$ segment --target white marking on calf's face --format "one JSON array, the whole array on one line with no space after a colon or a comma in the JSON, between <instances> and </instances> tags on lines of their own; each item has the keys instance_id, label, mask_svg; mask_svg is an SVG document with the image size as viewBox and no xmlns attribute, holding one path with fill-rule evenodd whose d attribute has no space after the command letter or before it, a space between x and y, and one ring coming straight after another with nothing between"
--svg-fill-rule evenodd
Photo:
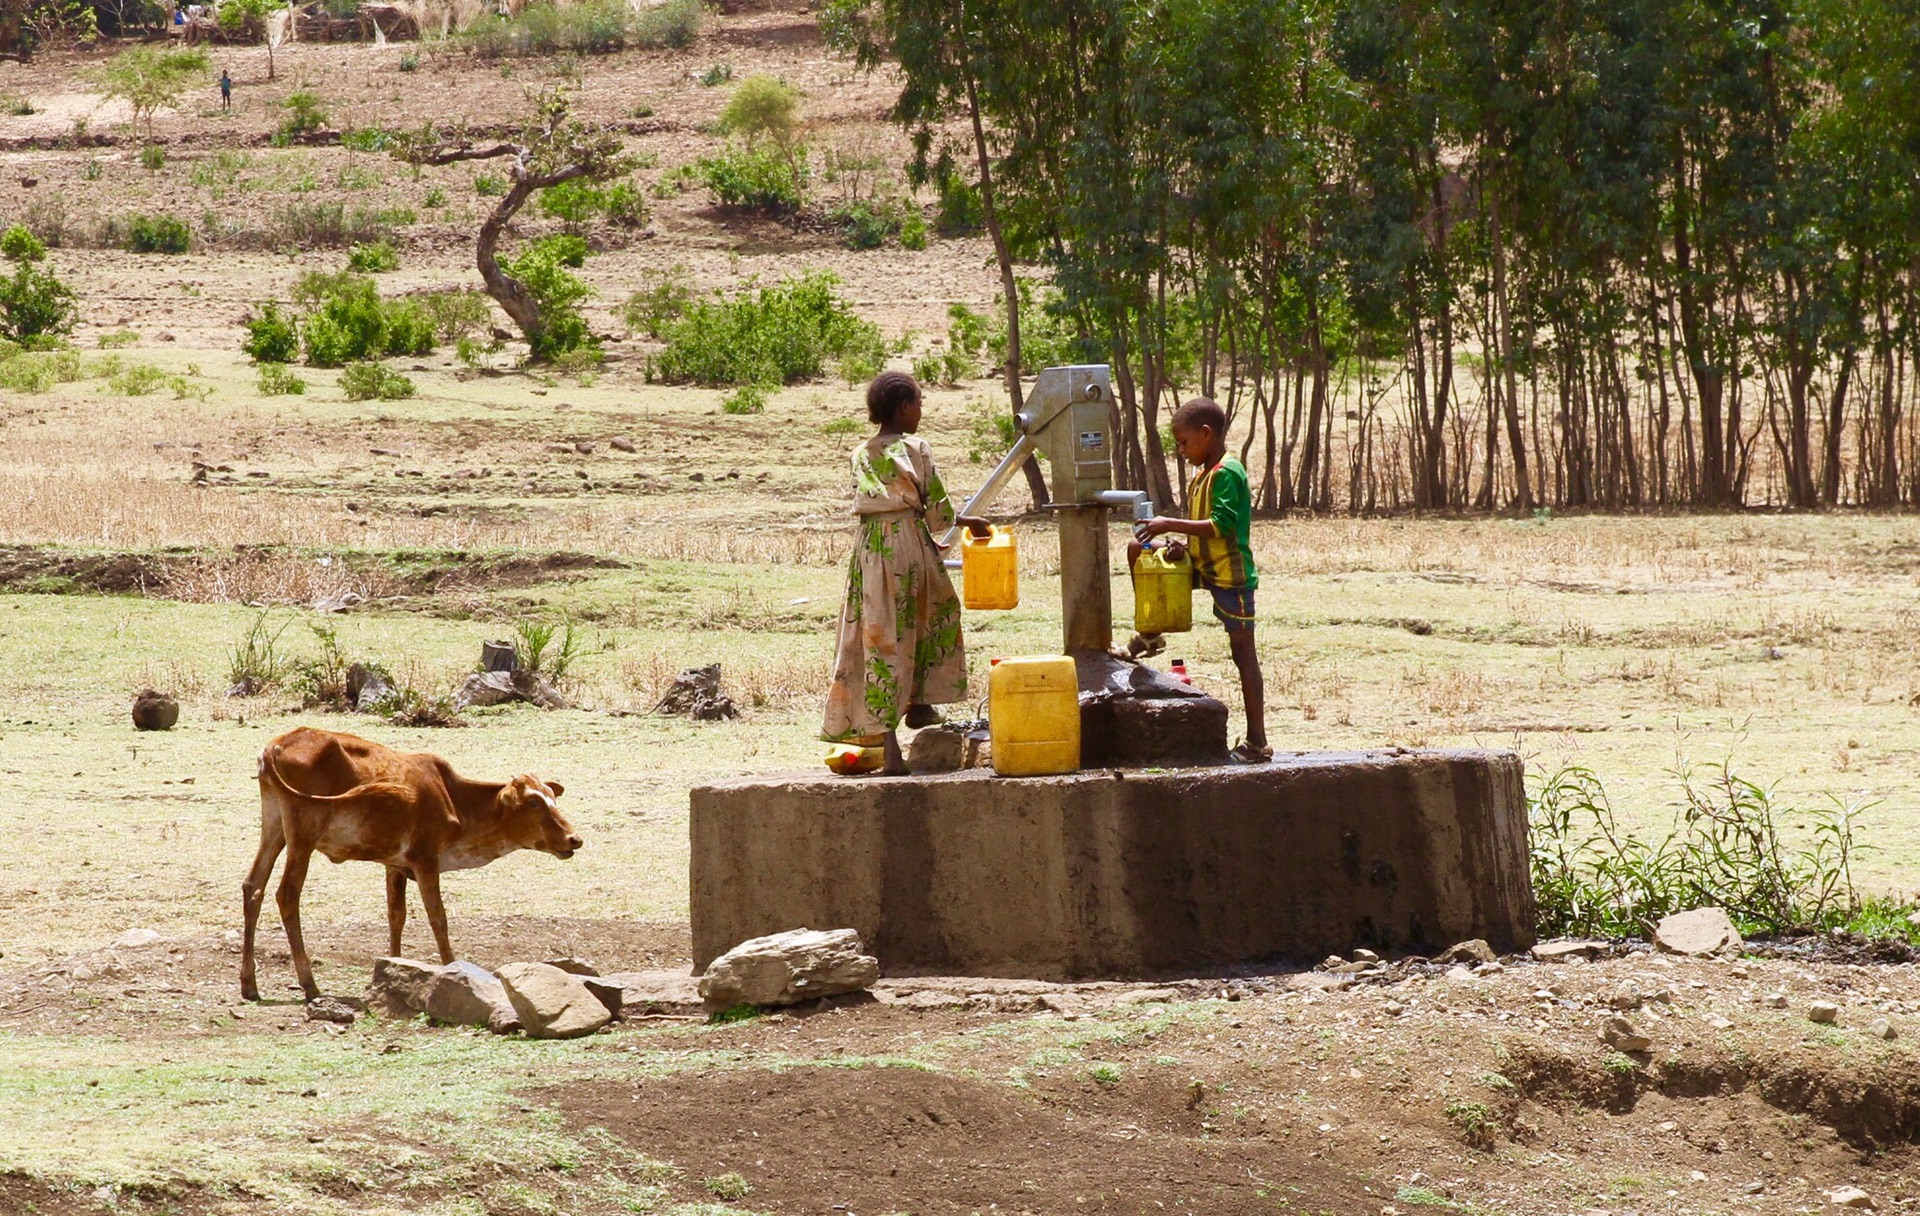
<instances>
[{"instance_id":1,"label":"white marking on calf's face","mask_svg":"<svg viewBox=\"0 0 1920 1216\"><path fill-rule=\"evenodd\" d=\"M514 842L520 847L548 853L562 859L569 859L582 843L557 805L554 794L547 791L561 789L558 783L546 784L533 777L524 775L515 778L505 792L512 801L507 818L509 831Z\"/></svg>"}]
</instances>

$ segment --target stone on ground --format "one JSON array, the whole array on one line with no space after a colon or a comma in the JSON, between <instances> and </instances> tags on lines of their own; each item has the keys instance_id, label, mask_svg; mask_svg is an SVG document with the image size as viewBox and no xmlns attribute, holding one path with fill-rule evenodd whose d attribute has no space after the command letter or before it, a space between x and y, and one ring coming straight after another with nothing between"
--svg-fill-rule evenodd
<instances>
[{"instance_id":1,"label":"stone on ground","mask_svg":"<svg viewBox=\"0 0 1920 1216\"><path fill-rule=\"evenodd\" d=\"M586 977L598 977L600 973L595 965L587 959L569 955L562 957L544 960L546 964L575 975Z\"/></svg>"},{"instance_id":2,"label":"stone on ground","mask_svg":"<svg viewBox=\"0 0 1920 1216\"><path fill-rule=\"evenodd\" d=\"M714 960L699 981L699 990L709 1009L726 1009L737 1005L780 1006L868 989L879 977L879 960L865 953L857 931L850 929L820 931L800 929L744 941Z\"/></svg>"},{"instance_id":3,"label":"stone on ground","mask_svg":"<svg viewBox=\"0 0 1920 1216\"><path fill-rule=\"evenodd\" d=\"M613 1020L621 1020L623 1016L624 998L624 989L619 985L597 976L583 976L579 977L584 985L606 1009Z\"/></svg>"},{"instance_id":4,"label":"stone on ground","mask_svg":"<svg viewBox=\"0 0 1920 1216\"><path fill-rule=\"evenodd\" d=\"M492 973L470 962L457 961L441 969L427 995L425 1011L435 1021L453 1025L485 1025L495 1033L509 1033L520 1028L519 1018L500 980Z\"/></svg>"},{"instance_id":5,"label":"stone on ground","mask_svg":"<svg viewBox=\"0 0 1920 1216\"><path fill-rule=\"evenodd\" d=\"M1498 955L1484 939L1471 939L1453 945L1437 957L1434 961L1444 963L1463 963L1476 964L1496 961Z\"/></svg>"},{"instance_id":6,"label":"stone on ground","mask_svg":"<svg viewBox=\"0 0 1920 1216\"><path fill-rule=\"evenodd\" d=\"M1788 1006L1788 999L1784 993L1778 992L1773 992L1766 995L1763 999L1763 1004L1770 1008L1783 1009Z\"/></svg>"},{"instance_id":7,"label":"stone on ground","mask_svg":"<svg viewBox=\"0 0 1920 1216\"><path fill-rule=\"evenodd\" d=\"M498 976L526 1035L531 1038L560 1039L584 1036L603 1028L611 1019L611 1015L601 1000L590 991L581 978L544 963L513 963L500 968Z\"/></svg>"},{"instance_id":8,"label":"stone on ground","mask_svg":"<svg viewBox=\"0 0 1920 1216\"><path fill-rule=\"evenodd\" d=\"M1810 1021L1822 1024L1831 1024L1836 1022L1840 1011L1837 1004L1826 1001L1814 1001L1809 1006L1807 1016Z\"/></svg>"},{"instance_id":9,"label":"stone on ground","mask_svg":"<svg viewBox=\"0 0 1920 1216\"><path fill-rule=\"evenodd\" d=\"M604 977L607 983L619 986L622 992L622 1017L627 1019L652 1015L687 1015L703 1013L704 1005L698 989L698 981L684 970L656 970L650 971L614 973Z\"/></svg>"},{"instance_id":10,"label":"stone on ground","mask_svg":"<svg viewBox=\"0 0 1920 1216\"><path fill-rule=\"evenodd\" d=\"M399 957L383 956L375 960L369 990L369 1003L390 1017L405 1018L425 1011L429 992L442 970L436 965Z\"/></svg>"},{"instance_id":11,"label":"stone on ground","mask_svg":"<svg viewBox=\"0 0 1920 1216\"><path fill-rule=\"evenodd\" d=\"M1867 1033L1874 1037L1890 1041L1898 1037L1898 1031L1886 1018L1872 1020L1867 1029Z\"/></svg>"},{"instance_id":12,"label":"stone on ground","mask_svg":"<svg viewBox=\"0 0 1920 1216\"><path fill-rule=\"evenodd\" d=\"M1875 1203L1867 1192L1856 1186L1843 1186L1827 1193L1827 1199L1833 1206L1870 1209L1875 1207Z\"/></svg>"},{"instance_id":13,"label":"stone on ground","mask_svg":"<svg viewBox=\"0 0 1920 1216\"><path fill-rule=\"evenodd\" d=\"M150 928L135 928L124 932L114 939L112 946L117 949L140 949L159 944L165 940L162 934Z\"/></svg>"},{"instance_id":14,"label":"stone on ground","mask_svg":"<svg viewBox=\"0 0 1920 1216\"><path fill-rule=\"evenodd\" d=\"M1665 952L1698 957L1739 950L1743 944L1743 939L1723 910L1716 907L1703 907L1667 916L1656 925L1653 936L1655 946Z\"/></svg>"},{"instance_id":15,"label":"stone on ground","mask_svg":"<svg viewBox=\"0 0 1920 1216\"><path fill-rule=\"evenodd\" d=\"M351 1025L365 1008L361 1003L350 998L323 995L306 1002L306 1016L308 1020L347 1025Z\"/></svg>"},{"instance_id":16,"label":"stone on ground","mask_svg":"<svg viewBox=\"0 0 1920 1216\"><path fill-rule=\"evenodd\" d=\"M172 696L149 688L138 693L133 701L131 713L132 723L136 730L147 731L162 731L171 729L177 723L179 715L179 705Z\"/></svg>"},{"instance_id":17,"label":"stone on ground","mask_svg":"<svg viewBox=\"0 0 1920 1216\"><path fill-rule=\"evenodd\" d=\"M958 731L935 727L921 730L913 737L908 750L908 762L911 772L917 775L957 771L964 766L965 736Z\"/></svg>"},{"instance_id":18,"label":"stone on ground","mask_svg":"<svg viewBox=\"0 0 1920 1216\"><path fill-rule=\"evenodd\" d=\"M1652 1044L1650 1038L1638 1032L1626 1018L1617 1016L1608 1019L1601 1031L1602 1040L1617 1051L1628 1053L1648 1050Z\"/></svg>"},{"instance_id":19,"label":"stone on ground","mask_svg":"<svg viewBox=\"0 0 1920 1216\"><path fill-rule=\"evenodd\" d=\"M1576 940L1557 940L1536 944L1532 949L1533 956L1540 961L1553 963L1592 960L1605 950L1605 944L1600 942Z\"/></svg>"}]
</instances>

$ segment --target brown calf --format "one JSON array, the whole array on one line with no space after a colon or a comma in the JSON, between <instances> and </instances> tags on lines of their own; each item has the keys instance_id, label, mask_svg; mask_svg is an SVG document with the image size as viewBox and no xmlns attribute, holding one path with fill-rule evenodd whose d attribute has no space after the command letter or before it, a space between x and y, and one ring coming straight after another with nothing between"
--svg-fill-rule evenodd
<instances>
[{"instance_id":1,"label":"brown calf","mask_svg":"<svg viewBox=\"0 0 1920 1216\"><path fill-rule=\"evenodd\" d=\"M569 859L582 843L555 804L564 787L524 774L504 783L470 781L455 774L447 761L427 753L402 753L352 735L301 727L275 738L260 756L261 842L244 886L244 931L241 984L244 999L259 1000L254 957L256 925L266 885L282 849L288 857L276 896L299 981L309 1000L319 995L299 923L299 902L311 855L317 851L334 862L373 861L387 866L387 900L391 954L400 955L408 877L416 881L443 963L454 961L438 879L443 871L476 868L518 849L534 849Z\"/></svg>"}]
</instances>

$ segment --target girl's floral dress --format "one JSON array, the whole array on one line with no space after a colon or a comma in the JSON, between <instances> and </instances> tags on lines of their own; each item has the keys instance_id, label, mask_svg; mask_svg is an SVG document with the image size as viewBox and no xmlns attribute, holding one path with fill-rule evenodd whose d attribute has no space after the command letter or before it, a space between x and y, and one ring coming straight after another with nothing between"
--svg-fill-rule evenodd
<instances>
[{"instance_id":1,"label":"girl's floral dress","mask_svg":"<svg viewBox=\"0 0 1920 1216\"><path fill-rule=\"evenodd\" d=\"M837 655L826 705L823 738L837 742L867 739L897 727L910 704L941 704L964 700L967 694L960 604L932 536L953 526L955 513L925 440L913 435L881 434L851 452L857 544L848 568L848 586L839 625Z\"/></svg>"}]
</instances>

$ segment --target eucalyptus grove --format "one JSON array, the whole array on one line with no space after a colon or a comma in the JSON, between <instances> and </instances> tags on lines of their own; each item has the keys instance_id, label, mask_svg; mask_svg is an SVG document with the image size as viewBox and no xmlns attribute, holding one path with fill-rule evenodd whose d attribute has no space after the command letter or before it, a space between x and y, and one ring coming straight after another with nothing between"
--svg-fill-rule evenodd
<instances>
[{"instance_id":1,"label":"eucalyptus grove","mask_svg":"<svg viewBox=\"0 0 1920 1216\"><path fill-rule=\"evenodd\" d=\"M915 134L917 180L959 178L982 194L1015 337L1007 374L1017 404L1018 271L1047 272L1087 351L1115 365L1118 477L1166 502L1176 486L1160 426L1180 397L1204 391L1229 408L1263 507L1330 510L1882 504L1920 503L1920 429L1911 406L1920 366L1912 306L1920 260L1920 28L1904 0L1564 0L926 0L831 0L828 35L868 64L897 61L903 82L894 117Z\"/></svg>"}]
</instances>

